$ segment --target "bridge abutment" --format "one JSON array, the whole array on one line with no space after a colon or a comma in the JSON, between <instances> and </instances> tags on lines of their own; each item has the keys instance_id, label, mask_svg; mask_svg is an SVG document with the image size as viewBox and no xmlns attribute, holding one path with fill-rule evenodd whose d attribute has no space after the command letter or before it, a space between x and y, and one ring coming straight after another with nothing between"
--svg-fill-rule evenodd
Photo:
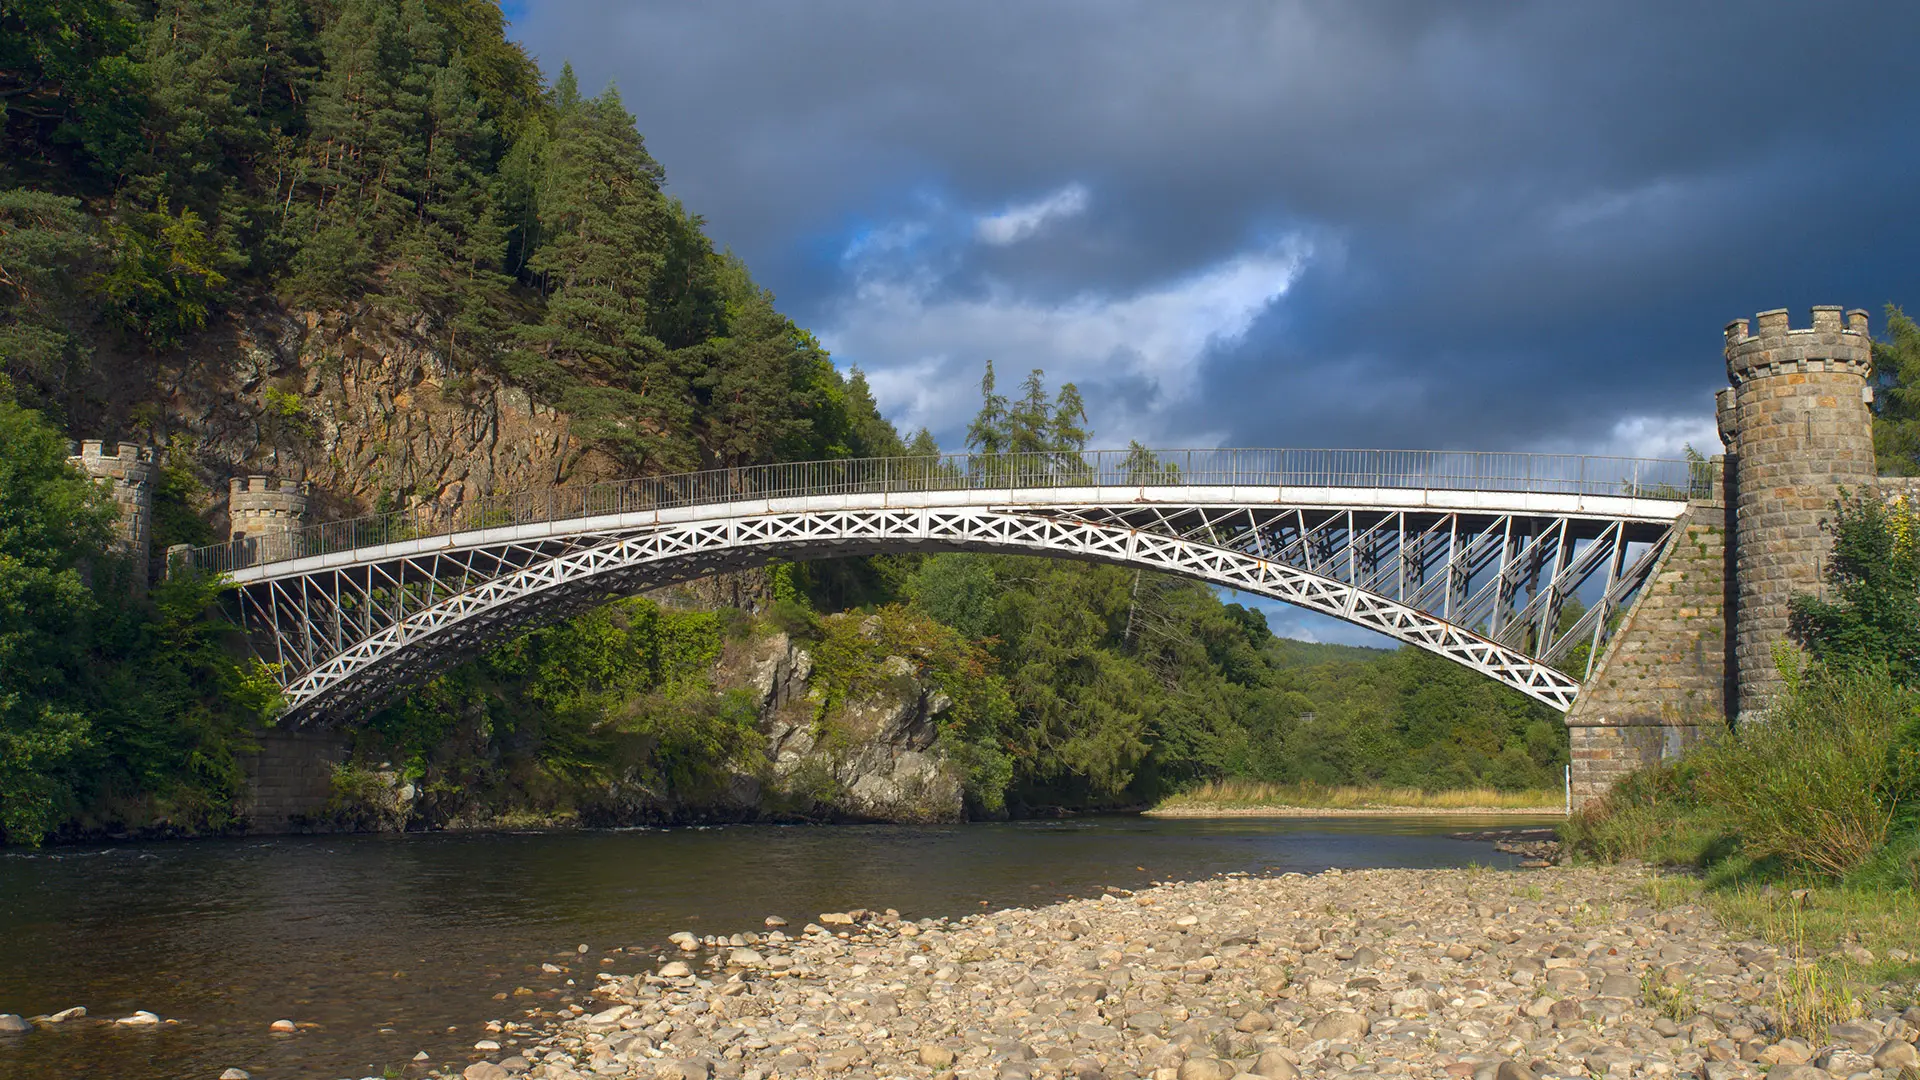
<instances>
[{"instance_id":1,"label":"bridge abutment","mask_svg":"<svg viewBox=\"0 0 1920 1080\"><path fill-rule=\"evenodd\" d=\"M1730 385L1716 396L1718 428L1728 455L1715 459L1714 498L1692 501L1659 565L1567 714L1575 805L1603 795L1627 772L1674 756L1715 727L1762 713L1781 683L1775 651L1788 643L1788 609L1793 595L1817 593L1831 540L1822 526L1843 491L1867 491L1877 486L1868 380L1872 364L1867 312L1826 306L1813 308L1810 328L1794 329L1784 308L1726 325L1725 356Z\"/></svg>"},{"instance_id":2,"label":"bridge abutment","mask_svg":"<svg viewBox=\"0 0 1920 1080\"><path fill-rule=\"evenodd\" d=\"M1575 808L1603 795L1628 772L1678 756L1724 722L1730 690L1731 638L1728 619L1733 590L1725 460L1713 458L1714 497L1692 500L1669 545L1602 655L1566 718L1569 731L1572 799Z\"/></svg>"},{"instance_id":3,"label":"bridge abutment","mask_svg":"<svg viewBox=\"0 0 1920 1080\"><path fill-rule=\"evenodd\" d=\"M351 738L345 732L321 729L295 729L275 728L258 734L258 751L241 759L248 786L241 806L251 832L272 834L297 831L323 816L332 797L334 768L346 760Z\"/></svg>"}]
</instances>

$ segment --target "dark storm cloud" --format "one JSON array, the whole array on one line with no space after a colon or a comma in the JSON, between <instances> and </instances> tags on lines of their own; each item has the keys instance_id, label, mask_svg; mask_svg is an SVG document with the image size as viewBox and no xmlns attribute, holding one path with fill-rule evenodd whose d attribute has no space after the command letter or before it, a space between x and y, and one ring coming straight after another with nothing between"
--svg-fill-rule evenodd
<instances>
[{"instance_id":1,"label":"dark storm cloud","mask_svg":"<svg viewBox=\"0 0 1920 1080\"><path fill-rule=\"evenodd\" d=\"M1920 31L1920 7L1882 4L1251 3L759 3L675 4L534 0L516 13L516 33L551 70L570 58L588 88L616 81L673 186L801 320L870 372L895 414L950 436L972 407L961 393L988 354L1017 374L1035 364L1087 381L1103 443L1180 436L1245 445L1422 445L1663 450L1706 433L1722 322L1762 307L1920 302L1912 194L1919 169L1911 123L1920 101L1905 55ZM1039 206L1078 187L1027 231L987 229L985 218ZM1114 326L1143 337L1138 349L1104 335Z\"/></svg>"}]
</instances>

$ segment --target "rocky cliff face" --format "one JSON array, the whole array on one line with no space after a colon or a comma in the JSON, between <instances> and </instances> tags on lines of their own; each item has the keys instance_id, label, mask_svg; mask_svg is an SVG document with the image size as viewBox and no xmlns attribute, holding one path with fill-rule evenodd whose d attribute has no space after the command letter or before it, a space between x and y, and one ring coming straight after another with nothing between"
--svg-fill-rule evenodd
<instances>
[{"instance_id":1,"label":"rocky cliff face","mask_svg":"<svg viewBox=\"0 0 1920 1080\"><path fill-rule=\"evenodd\" d=\"M568 415L534 401L526 391L453 360L449 342L432 339L422 326L371 306L317 314L262 304L209 331L177 364L156 372L164 403L161 415L142 420L158 438L185 443L209 492L205 513L218 536L224 536L226 477L258 472L312 483L314 520L338 518L390 507L455 504L490 493L620 476L619 464L574 437ZM889 658L876 688L822 716L810 655L783 633L731 645L711 675L716 693L748 689L758 702L765 760L734 769L700 797L662 794L635 780L585 795L579 818L601 822L790 818L925 822L963 819L962 780L938 747L939 719L952 702L919 682L906 658ZM308 826L365 829L483 825L545 811L471 804L435 806L389 762L341 762L342 745L330 743L333 760L316 764L296 797L256 784L252 818L267 828ZM655 596L667 605L762 611L771 600L765 571L749 571L672 587ZM338 763L329 798L325 775Z\"/></svg>"},{"instance_id":2,"label":"rocky cliff face","mask_svg":"<svg viewBox=\"0 0 1920 1080\"><path fill-rule=\"evenodd\" d=\"M224 536L221 499L227 476L257 472L313 482L317 517L343 517L383 505L454 504L477 495L613 477L618 465L572 436L569 418L488 373L452 363L446 342L428 339L421 326L370 308L321 314L261 306L237 316L160 374L165 413L151 422L159 436L185 441L213 497L207 513Z\"/></svg>"}]
</instances>

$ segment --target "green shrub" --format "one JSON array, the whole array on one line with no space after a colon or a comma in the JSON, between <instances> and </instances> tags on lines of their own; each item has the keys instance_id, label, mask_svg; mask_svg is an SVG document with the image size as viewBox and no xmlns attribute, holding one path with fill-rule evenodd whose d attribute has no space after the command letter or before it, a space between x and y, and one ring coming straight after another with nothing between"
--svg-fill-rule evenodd
<instances>
[{"instance_id":1,"label":"green shrub","mask_svg":"<svg viewBox=\"0 0 1920 1080\"><path fill-rule=\"evenodd\" d=\"M1605 863L1633 857L1657 864L1703 867L1716 860L1729 846L1726 823L1714 808L1699 799L1700 772L1707 755L1699 751L1686 757L1639 770L1624 777L1607 795L1575 812L1562 828L1562 840L1575 854Z\"/></svg>"},{"instance_id":2,"label":"green shrub","mask_svg":"<svg viewBox=\"0 0 1920 1080\"><path fill-rule=\"evenodd\" d=\"M1904 807L1920 793L1920 749L1911 738L1920 709L1920 694L1895 682L1885 670L1815 668L1795 675L1763 720L1744 724L1734 736L1706 749L1698 765L1697 787L1704 798L1722 809L1751 858L1776 859L1789 870L1839 878L1868 863L1889 839Z\"/></svg>"},{"instance_id":3,"label":"green shrub","mask_svg":"<svg viewBox=\"0 0 1920 1080\"><path fill-rule=\"evenodd\" d=\"M1635 857L1662 864L1713 867L1721 878L1746 876L1757 864L1791 876L1839 878L1858 873L1900 884L1915 876L1910 853L1920 849L1914 814L1920 807L1920 692L1901 686L1885 669L1815 666L1794 674L1766 716L1702 746L1682 759L1630 773L1609 794L1572 816L1563 829L1562 839L1575 854L1603 861Z\"/></svg>"}]
</instances>

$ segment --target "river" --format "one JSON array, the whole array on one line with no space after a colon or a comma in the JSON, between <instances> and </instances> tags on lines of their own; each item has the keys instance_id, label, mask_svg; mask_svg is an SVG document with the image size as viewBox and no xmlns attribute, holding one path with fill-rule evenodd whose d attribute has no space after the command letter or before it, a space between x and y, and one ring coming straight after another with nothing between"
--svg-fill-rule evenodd
<instances>
[{"instance_id":1,"label":"river","mask_svg":"<svg viewBox=\"0 0 1920 1080\"><path fill-rule=\"evenodd\" d=\"M232 1065L262 1080L420 1074L412 1056L424 1049L435 1063L464 1062L485 1021L580 997L596 971L627 973L649 966L673 930L722 934L759 929L765 915L782 915L798 926L823 911L894 907L907 917L941 916L1044 903L1101 889L1222 873L1514 863L1487 844L1451 839L1447 833L1520 820L1438 816L1397 818L1163 819L1120 817L942 827L840 826L260 838L0 852L0 1011L31 1016L83 1004L95 1019L148 1010L180 1023L142 1030L73 1023L0 1038L0 1079L110 1077L116 1080L210 1080ZM268 1024L285 1017L306 1026L294 1035L269 1035ZM548 962L569 967L577 987L540 967ZM522 986L542 996L496 1000Z\"/></svg>"}]
</instances>

